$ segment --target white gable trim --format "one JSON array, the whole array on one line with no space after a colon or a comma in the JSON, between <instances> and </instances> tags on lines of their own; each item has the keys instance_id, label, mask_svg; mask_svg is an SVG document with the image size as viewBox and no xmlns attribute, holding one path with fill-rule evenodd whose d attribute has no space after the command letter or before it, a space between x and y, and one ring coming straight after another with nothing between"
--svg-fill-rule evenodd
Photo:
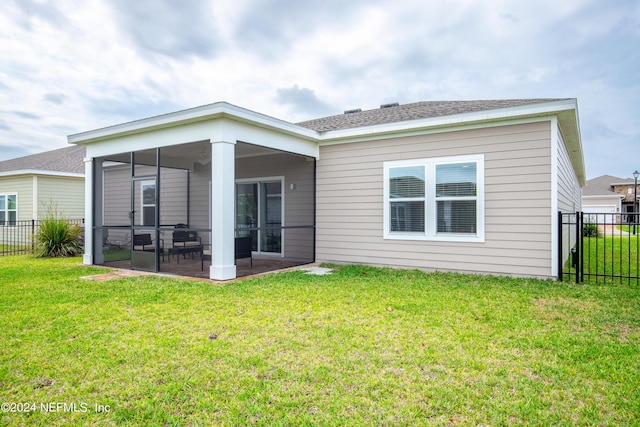
<instances>
[{"instance_id":1,"label":"white gable trim","mask_svg":"<svg viewBox=\"0 0 640 427\"><path fill-rule=\"evenodd\" d=\"M5 177L21 175L33 175L50 176L65 177L84 178L85 175L81 173L61 172L57 171L51 171L32 169L24 169L22 170L8 171L4 172L0 172L0 177Z\"/></svg>"}]
</instances>

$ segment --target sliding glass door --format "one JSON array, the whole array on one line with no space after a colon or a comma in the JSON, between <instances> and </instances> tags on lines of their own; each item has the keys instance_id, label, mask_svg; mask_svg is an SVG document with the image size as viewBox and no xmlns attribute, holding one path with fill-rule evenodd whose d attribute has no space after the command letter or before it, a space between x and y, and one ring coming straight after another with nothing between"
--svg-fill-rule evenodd
<instances>
[{"instance_id":1,"label":"sliding glass door","mask_svg":"<svg viewBox=\"0 0 640 427\"><path fill-rule=\"evenodd\" d=\"M239 180L236 185L236 221L237 237L251 235L253 250L258 253L282 254L282 233L283 211L282 178L275 178L257 181L247 180Z\"/></svg>"}]
</instances>

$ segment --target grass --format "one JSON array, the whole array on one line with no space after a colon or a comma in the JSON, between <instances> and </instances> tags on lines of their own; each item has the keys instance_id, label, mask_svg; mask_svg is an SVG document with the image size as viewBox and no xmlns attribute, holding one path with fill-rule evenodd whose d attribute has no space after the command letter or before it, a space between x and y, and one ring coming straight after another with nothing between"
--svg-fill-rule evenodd
<instances>
[{"instance_id":1,"label":"grass","mask_svg":"<svg viewBox=\"0 0 640 427\"><path fill-rule=\"evenodd\" d=\"M621 279L626 283L638 284L639 268L639 262L640 256L639 251L640 245L639 236L633 236L605 235L607 236L584 238L584 248L585 266L584 270L585 274L585 280L594 283L608 283L622 281L620 279L613 276L636 277L630 281L626 279Z\"/></svg>"},{"instance_id":2,"label":"grass","mask_svg":"<svg viewBox=\"0 0 640 427\"><path fill-rule=\"evenodd\" d=\"M632 225L617 225L616 228L618 230L629 233L633 233L634 229L634 226ZM639 234L640 234L640 225L636 225L635 228L636 233Z\"/></svg>"},{"instance_id":3,"label":"grass","mask_svg":"<svg viewBox=\"0 0 640 427\"><path fill-rule=\"evenodd\" d=\"M0 350L0 402L58 403L59 412L0 412L0 425L115 425L119 426L278 425L640 425L640 291L637 287L576 285L547 281L435 273L350 266L340 267L330 276L312 276L293 271L224 284L146 276L89 282L78 277L105 270L79 265L79 259L36 259L26 256L0 257L0 323L3 329Z\"/></svg>"}]
</instances>

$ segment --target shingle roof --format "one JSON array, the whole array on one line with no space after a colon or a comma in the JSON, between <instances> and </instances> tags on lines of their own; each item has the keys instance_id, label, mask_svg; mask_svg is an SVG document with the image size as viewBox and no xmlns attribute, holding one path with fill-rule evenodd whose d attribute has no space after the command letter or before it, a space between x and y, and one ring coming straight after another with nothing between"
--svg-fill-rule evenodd
<instances>
[{"instance_id":1,"label":"shingle roof","mask_svg":"<svg viewBox=\"0 0 640 427\"><path fill-rule=\"evenodd\" d=\"M301 122L297 125L321 132L353 128L381 124L428 118L439 117L473 112L486 111L542 103L565 100L568 98L541 98L536 99L486 100L464 101L427 101L362 111L353 112L321 118Z\"/></svg>"},{"instance_id":2,"label":"shingle roof","mask_svg":"<svg viewBox=\"0 0 640 427\"><path fill-rule=\"evenodd\" d=\"M596 196L615 195L619 196L621 195L613 191L612 186L613 183L621 183L627 180L620 178L608 175L602 175L602 176L588 180L585 187L583 189L583 196ZM633 183L633 180L630 181Z\"/></svg>"},{"instance_id":3,"label":"shingle roof","mask_svg":"<svg viewBox=\"0 0 640 427\"><path fill-rule=\"evenodd\" d=\"M85 155L85 146L76 145L72 146L41 153L21 157L0 162L0 172L6 172L26 170L32 170L73 173L85 173L84 161Z\"/></svg>"}]
</instances>

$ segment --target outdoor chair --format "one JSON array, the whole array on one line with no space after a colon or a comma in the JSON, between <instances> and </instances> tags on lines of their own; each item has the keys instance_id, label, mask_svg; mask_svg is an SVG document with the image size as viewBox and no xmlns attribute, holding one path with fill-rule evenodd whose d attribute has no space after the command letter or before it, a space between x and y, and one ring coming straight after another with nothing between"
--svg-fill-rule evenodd
<instances>
[{"instance_id":1,"label":"outdoor chair","mask_svg":"<svg viewBox=\"0 0 640 427\"><path fill-rule=\"evenodd\" d=\"M153 241L150 233L144 233L140 234L133 234L133 251L155 252L155 244ZM160 248L159 255L161 255L164 261L164 244L162 238L160 241Z\"/></svg>"},{"instance_id":2,"label":"outdoor chair","mask_svg":"<svg viewBox=\"0 0 640 427\"><path fill-rule=\"evenodd\" d=\"M172 243L171 254L177 254L179 259L179 255L182 254L186 259L186 254L189 253L193 254L202 251L202 246L201 239L195 231L189 231L187 225L183 224L177 224L172 234Z\"/></svg>"}]
</instances>

